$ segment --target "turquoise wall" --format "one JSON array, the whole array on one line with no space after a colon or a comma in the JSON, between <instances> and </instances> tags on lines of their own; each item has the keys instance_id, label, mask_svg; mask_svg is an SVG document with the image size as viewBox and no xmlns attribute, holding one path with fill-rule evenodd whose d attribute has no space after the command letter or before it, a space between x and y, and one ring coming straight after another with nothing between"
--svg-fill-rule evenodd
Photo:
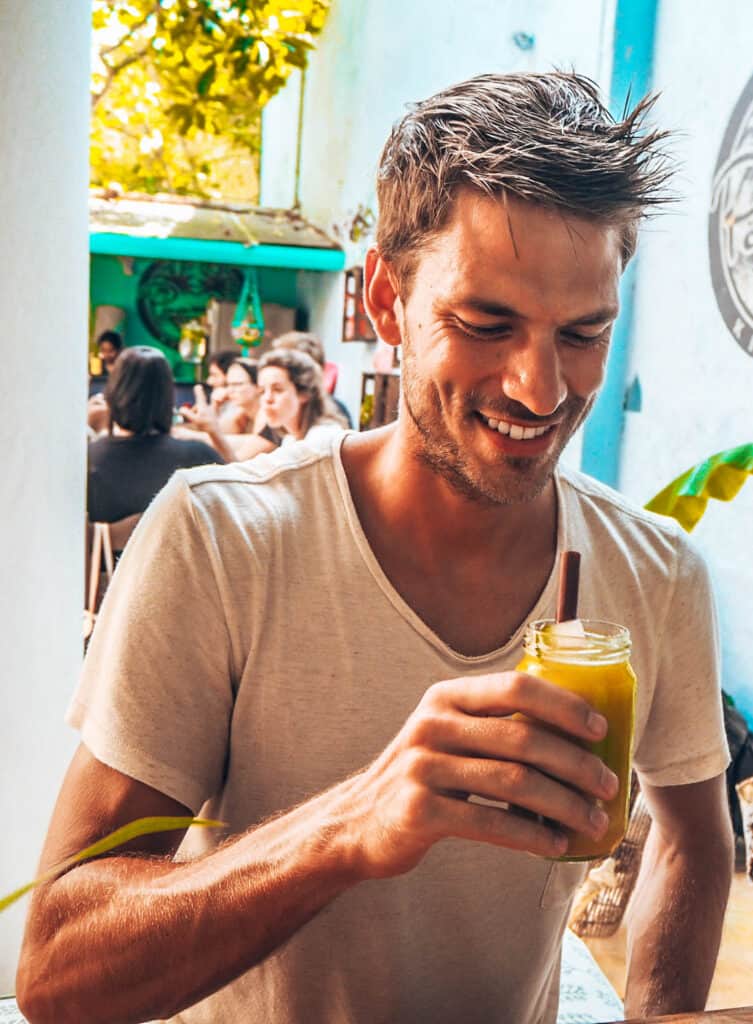
<instances>
[{"instance_id":1,"label":"turquoise wall","mask_svg":"<svg viewBox=\"0 0 753 1024\"><path fill-rule=\"evenodd\" d=\"M171 363L176 380L180 382L191 382L194 378L193 366L184 362L175 350L164 345L152 335L139 314L137 306L139 281L143 273L152 265L153 261L145 259L135 259L128 261L115 256L93 255L91 259L90 298L91 306L112 305L125 309L125 340L127 345L150 345L163 351ZM262 303L274 303L294 308L299 307L298 288L298 271L262 267L256 269ZM133 268L131 274L126 273L126 266Z\"/></svg>"}]
</instances>

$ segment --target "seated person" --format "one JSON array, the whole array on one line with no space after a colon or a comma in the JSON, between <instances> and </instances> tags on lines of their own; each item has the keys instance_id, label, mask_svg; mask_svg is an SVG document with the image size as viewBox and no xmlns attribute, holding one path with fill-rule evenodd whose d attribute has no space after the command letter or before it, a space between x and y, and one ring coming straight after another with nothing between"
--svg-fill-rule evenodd
<instances>
[{"instance_id":1,"label":"seated person","mask_svg":"<svg viewBox=\"0 0 753 1024\"><path fill-rule=\"evenodd\" d=\"M108 433L110 417L108 407L102 392L97 392L88 399L87 408L87 439L90 441L96 439L101 433Z\"/></svg>"},{"instance_id":2,"label":"seated person","mask_svg":"<svg viewBox=\"0 0 753 1024\"><path fill-rule=\"evenodd\" d=\"M278 350L296 350L304 352L316 361L322 370L325 390L328 396L328 401L334 404L339 412L347 422L347 427L352 428L353 424L349 411L344 403L334 395L337 378L337 364L327 361L323 344L318 336L312 332L290 331L279 336L274 342L273 347Z\"/></svg>"},{"instance_id":3,"label":"seated person","mask_svg":"<svg viewBox=\"0 0 753 1024\"><path fill-rule=\"evenodd\" d=\"M347 425L340 413L332 406L324 388L321 368L313 359L302 351L273 349L262 357L259 363L258 378L262 396L261 405L267 424L274 430L283 433L283 444L302 439L315 440L328 437L334 432L341 432Z\"/></svg>"},{"instance_id":4,"label":"seated person","mask_svg":"<svg viewBox=\"0 0 753 1024\"><path fill-rule=\"evenodd\" d=\"M88 514L90 521L114 522L131 515L143 512L176 469L224 461L213 448L199 440L184 440L170 436L174 402L174 383L169 363L159 350L148 347L133 347L123 350L108 379L104 394L110 413L110 433L90 443L88 450Z\"/></svg>"},{"instance_id":5,"label":"seated person","mask_svg":"<svg viewBox=\"0 0 753 1024\"><path fill-rule=\"evenodd\" d=\"M99 356L102 363L102 371L103 375L109 375L112 371L116 361L124 347L122 335L118 332L113 330L106 330L99 335L96 342Z\"/></svg>"},{"instance_id":6,"label":"seated person","mask_svg":"<svg viewBox=\"0 0 753 1024\"><path fill-rule=\"evenodd\" d=\"M209 399L220 421L221 427L225 433L242 433L237 424L239 410L233 402L227 387L227 373L230 367L240 356L240 349L236 347L214 351L209 357L206 385L210 388Z\"/></svg>"},{"instance_id":7,"label":"seated person","mask_svg":"<svg viewBox=\"0 0 753 1024\"><path fill-rule=\"evenodd\" d=\"M207 402L203 388L198 385L194 390L196 404L191 408L184 407L181 411L185 421L196 430L203 432L207 442L212 445L225 461L243 461L263 452L272 450L280 444L280 437L268 427L260 408L260 392L257 381L257 361L240 356L229 366L226 376L226 390L236 411L233 429L228 429L220 416L213 402Z\"/></svg>"}]
</instances>

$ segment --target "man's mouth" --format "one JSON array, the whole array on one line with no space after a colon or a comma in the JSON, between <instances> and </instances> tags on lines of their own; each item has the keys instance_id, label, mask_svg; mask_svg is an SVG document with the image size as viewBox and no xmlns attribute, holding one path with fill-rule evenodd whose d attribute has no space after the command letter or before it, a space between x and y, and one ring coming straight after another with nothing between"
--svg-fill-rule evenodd
<instances>
[{"instance_id":1,"label":"man's mouth","mask_svg":"<svg viewBox=\"0 0 753 1024\"><path fill-rule=\"evenodd\" d=\"M481 413L477 414L487 427L514 441L527 441L541 437L551 431L556 424L548 424L540 426L526 426L503 419L488 417Z\"/></svg>"}]
</instances>

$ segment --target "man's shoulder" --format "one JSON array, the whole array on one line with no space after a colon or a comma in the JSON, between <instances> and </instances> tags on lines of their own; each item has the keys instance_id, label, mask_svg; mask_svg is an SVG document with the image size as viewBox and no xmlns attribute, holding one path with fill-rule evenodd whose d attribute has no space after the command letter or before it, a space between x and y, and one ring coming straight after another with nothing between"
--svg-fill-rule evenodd
<instances>
[{"instance_id":1,"label":"man's shoulder","mask_svg":"<svg viewBox=\"0 0 753 1024\"><path fill-rule=\"evenodd\" d=\"M314 484L331 473L334 456L334 446L313 448L301 443L277 448L269 452L260 453L249 460L221 465L205 465L182 470L179 475L181 480L193 493L220 492L240 487L252 490L281 490L305 487Z\"/></svg>"},{"instance_id":2,"label":"man's shoulder","mask_svg":"<svg viewBox=\"0 0 753 1024\"><path fill-rule=\"evenodd\" d=\"M675 548L686 545L688 541L687 535L675 520L649 511L611 487L586 474L568 467L561 466L558 470L559 481L565 495L578 506L584 516L591 521L600 519L615 529L637 536L653 537L659 542Z\"/></svg>"}]
</instances>

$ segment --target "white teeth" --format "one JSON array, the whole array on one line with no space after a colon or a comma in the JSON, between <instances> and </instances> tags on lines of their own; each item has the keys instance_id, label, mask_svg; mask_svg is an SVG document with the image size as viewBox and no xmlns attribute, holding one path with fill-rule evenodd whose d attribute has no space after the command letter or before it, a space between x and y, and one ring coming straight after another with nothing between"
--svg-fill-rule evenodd
<instances>
[{"instance_id":1,"label":"white teeth","mask_svg":"<svg viewBox=\"0 0 753 1024\"><path fill-rule=\"evenodd\" d=\"M504 436L509 436L515 440L530 440L541 436L549 430L549 426L537 427L523 427L517 424L512 424L504 420L499 420L492 418L485 419L488 426L492 429L497 431Z\"/></svg>"}]
</instances>

